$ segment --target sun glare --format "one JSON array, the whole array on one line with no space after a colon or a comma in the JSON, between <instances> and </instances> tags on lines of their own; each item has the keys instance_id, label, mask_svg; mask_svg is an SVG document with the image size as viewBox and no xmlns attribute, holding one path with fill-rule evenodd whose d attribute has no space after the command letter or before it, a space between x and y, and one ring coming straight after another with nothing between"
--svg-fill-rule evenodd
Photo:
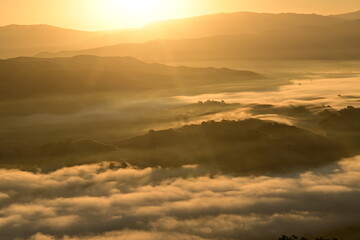
<instances>
[{"instance_id":1,"label":"sun glare","mask_svg":"<svg viewBox=\"0 0 360 240\"><path fill-rule=\"evenodd\" d=\"M96 11L101 14L101 18L113 21L127 21L130 25L135 26L141 26L146 24L160 19L167 14L167 0L103 0L98 2Z\"/></svg>"}]
</instances>

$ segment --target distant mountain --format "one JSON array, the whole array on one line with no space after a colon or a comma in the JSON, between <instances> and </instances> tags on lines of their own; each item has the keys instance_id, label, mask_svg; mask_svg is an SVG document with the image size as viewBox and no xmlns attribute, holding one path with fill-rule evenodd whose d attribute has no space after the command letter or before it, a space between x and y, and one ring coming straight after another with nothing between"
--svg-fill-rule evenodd
<instances>
[{"instance_id":1,"label":"distant mountain","mask_svg":"<svg viewBox=\"0 0 360 240\"><path fill-rule=\"evenodd\" d=\"M141 43L154 40L163 39L175 39L198 38L209 37L217 35L239 34L246 33L256 33L273 30L289 29L307 25L316 26L330 26L343 21L337 18L312 14L298 14L290 13L276 14L264 13L242 12L237 12L233 13L224 13L200 16L182 19L168 20L152 23L140 29L135 29L101 37L97 41L110 44L113 43Z\"/></svg>"},{"instance_id":2,"label":"distant mountain","mask_svg":"<svg viewBox=\"0 0 360 240\"><path fill-rule=\"evenodd\" d=\"M158 64L147 64L130 57L114 57L78 56L71 58L56 58L52 59L30 58L17 58L0 61L0 74L1 78L0 87L0 100L19 98L46 96L61 94L97 93L110 92L122 93L135 92L140 93L147 90L174 89L192 89L200 86L204 86L214 84L239 83L251 80L264 79L263 75L248 71L240 71L228 69L202 68L174 67Z\"/></svg>"},{"instance_id":3,"label":"distant mountain","mask_svg":"<svg viewBox=\"0 0 360 240\"><path fill-rule=\"evenodd\" d=\"M8 25L10 26L0 27L0 58L28 55L33 55L40 51L49 51L79 48L81 43L89 39L100 35L100 33L73 30L55 27L47 25ZM75 48L70 48L71 45Z\"/></svg>"},{"instance_id":4,"label":"distant mountain","mask_svg":"<svg viewBox=\"0 0 360 240\"><path fill-rule=\"evenodd\" d=\"M94 33L82 31L60 28L47 25L8 25L10 26L0 27L0 39L2 47L9 47L18 46L26 48L27 47L55 46L73 44L80 40L84 40L95 35Z\"/></svg>"},{"instance_id":5,"label":"distant mountain","mask_svg":"<svg viewBox=\"0 0 360 240\"><path fill-rule=\"evenodd\" d=\"M334 17L335 17L348 20L353 20L360 19L360 10L358 11L349 13L334 15L331 16Z\"/></svg>"},{"instance_id":6,"label":"distant mountain","mask_svg":"<svg viewBox=\"0 0 360 240\"><path fill-rule=\"evenodd\" d=\"M66 51L55 53L43 53L38 55L38 57L66 57L78 55L87 54L102 56L131 56L148 61L162 61L160 62L211 60L257 59L263 60L280 59L321 59L326 60L349 59L360 59L360 49L359 45L360 39L360 20L336 23L330 26L306 26L288 29L269 31L260 33L229 35L225 35L194 39L170 40L161 40L153 41L142 44L122 44L79 51Z\"/></svg>"},{"instance_id":7,"label":"distant mountain","mask_svg":"<svg viewBox=\"0 0 360 240\"><path fill-rule=\"evenodd\" d=\"M123 43L143 43L149 41L164 39L174 39L201 38L219 35L252 34L268 31L290 29L308 25L315 26L330 26L345 21L340 18L310 14L294 14L290 13L282 14L255 13L245 12L237 12L235 13L224 13L181 19L169 20L153 23L139 29L121 30L109 32L88 32L59 28L46 25L31 25L27 26L17 25L12 25L4 27L0 27L0 58L5 58L21 56L30 56L40 52L82 49L92 48Z\"/></svg>"}]
</instances>

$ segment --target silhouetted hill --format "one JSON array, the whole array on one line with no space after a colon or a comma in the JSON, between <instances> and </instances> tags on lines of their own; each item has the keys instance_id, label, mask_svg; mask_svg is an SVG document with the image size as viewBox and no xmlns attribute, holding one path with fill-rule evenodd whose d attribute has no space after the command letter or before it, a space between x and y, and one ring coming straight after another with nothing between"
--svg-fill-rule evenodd
<instances>
[{"instance_id":1,"label":"silhouetted hill","mask_svg":"<svg viewBox=\"0 0 360 240\"><path fill-rule=\"evenodd\" d=\"M350 106L337 112L333 112L329 113L329 116L320 122L320 124L323 128L328 130L329 131L345 132L356 133L360 133L360 108L355 108Z\"/></svg>"},{"instance_id":2,"label":"silhouetted hill","mask_svg":"<svg viewBox=\"0 0 360 240\"><path fill-rule=\"evenodd\" d=\"M94 34L90 32L68 29L60 28L48 25L7 25L9 26L0 27L0 41L2 47L9 47L18 46L26 48L27 47L54 46L64 45L73 43L79 41L78 39L85 39L90 37L94 35Z\"/></svg>"},{"instance_id":3,"label":"silhouetted hill","mask_svg":"<svg viewBox=\"0 0 360 240\"><path fill-rule=\"evenodd\" d=\"M360 154L360 108L355 108L350 106L337 112L328 112L322 113L326 116L320 123L321 128L326 131L327 135L338 139L343 142L343 145L347 146L348 150L351 154Z\"/></svg>"},{"instance_id":4,"label":"silhouetted hill","mask_svg":"<svg viewBox=\"0 0 360 240\"><path fill-rule=\"evenodd\" d=\"M332 17L335 17L348 20L353 20L360 19L360 9L359 11L348 13L340 14L336 15L332 15Z\"/></svg>"},{"instance_id":5,"label":"silhouetted hill","mask_svg":"<svg viewBox=\"0 0 360 240\"><path fill-rule=\"evenodd\" d=\"M168 20L152 23L140 29L135 29L101 37L97 41L118 43L123 42L131 43L136 42L140 43L160 39L171 39L200 38L218 35L238 34L249 33L256 33L273 30L289 29L307 25L318 26L330 26L343 20L331 17L312 14L302 14L288 13L276 14L264 13L242 12L236 12L234 13L221 13L188 18L182 19Z\"/></svg>"},{"instance_id":6,"label":"silhouetted hill","mask_svg":"<svg viewBox=\"0 0 360 240\"><path fill-rule=\"evenodd\" d=\"M102 156L119 150L116 146L109 144L105 144L92 139L79 139L77 140L68 140L64 141L47 143L40 146L41 147L26 149L17 149L13 151L4 152L0 153L0 163L2 167L8 167L12 168L15 166L23 169L36 170L39 166L42 170L49 171L54 170L68 166L73 166L81 164L96 162L93 157Z\"/></svg>"},{"instance_id":7,"label":"silhouetted hill","mask_svg":"<svg viewBox=\"0 0 360 240\"><path fill-rule=\"evenodd\" d=\"M259 60L276 59L299 59L303 60L311 59L332 60L355 59L360 59L360 51L358 43L360 42L360 20L337 23L330 26L304 26L291 29L270 31L254 34L226 35L194 39L172 40L161 40L153 41L142 44L123 44L79 51L67 51L56 53L47 53L39 54L40 57L67 57L76 55L87 54L102 56L132 56L143 60L152 61L183 61L216 60L255 59Z\"/></svg>"},{"instance_id":8,"label":"silhouetted hill","mask_svg":"<svg viewBox=\"0 0 360 240\"><path fill-rule=\"evenodd\" d=\"M320 136L296 127L254 119L249 119L244 121L204 122L200 125L192 125L181 128L158 131L151 131L145 135L113 143L119 147L133 152L128 156L129 162L141 161L144 166L154 166L173 167L188 164L213 165L218 169L229 172L242 173L263 173L277 171L288 171L300 168L312 167L335 161L345 155L342 149L334 140Z\"/></svg>"},{"instance_id":9,"label":"silhouetted hill","mask_svg":"<svg viewBox=\"0 0 360 240\"><path fill-rule=\"evenodd\" d=\"M297 14L291 13L275 14L263 13L237 12L235 13L224 13L208 15L182 19L168 20L153 23L139 29L121 30L106 32L89 32L66 29L45 25L13 25L0 27L0 58L7 58L21 56L31 56L41 52L49 52L65 50L86 49L124 43L143 43L149 41L164 39L176 39L199 38L209 37L219 35L250 34L255 34L268 31L291 29L303 26L331 26L346 20L335 17L310 14Z\"/></svg>"},{"instance_id":10,"label":"silhouetted hill","mask_svg":"<svg viewBox=\"0 0 360 240\"><path fill-rule=\"evenodd\" d=\"M116 151L117 149L115 146L106 144L90 139L80 139L78 140L71 140L62 142L45 144L39 148L32 150L27 154L43 158L46 157L58 157L72 155L89 155L102 153L112 151Z\"/></svg>"},{"instance_id":11,"label":"silhouetted hill","mask_svg":"<svg viewBox=\"0 0 360 240\"><path fill-rule=\"evenodd\" d=\"M106 144L89 139L63 141L45 144L40 147L27 150L18 150L0 154L1 166L11 167L16 166L23 169L34 169L38 167L47 171L57 169L62 167L94 162L111 161L127 162L136 167L155 167L176 168L185 165L192 165L197 164L203 167L238 175L247 174L265 174L281 172L288 172L313 168L334 162L348 155L338 141L292 126L255 119L249 119L242 121L203 122L199 125L188 125L181 128L155 131L150 130L148 134Z\"/></svg>"},{"instance_id":12,"label":"silhouetted hill","mask_svg":"<svg viewBox=\"0 0 360 240\"><path fill-rule=\"evenodd\" d=\"M46 25L10 25L8 26L0 27L0 58L4 58L18 56L34 55L40 51L50 51L81 48L80 44L86 40L100 35L100 33L82 31L67 29Z\"/></svg>"},{"instance_id":13,"label":"silhouetted hill","mask_svg":"<svg viewBox=\"0 0 360 240\"><path fill-rule=\"evenodd\" d=\"M130 57L112 57L78 56L71 58L58 58L50 59L28 58L17 58L0 61L0 77L1 75L0 90L1 100L8 99L55 95L62 94L97 93L108 92L119 92L126 93L133 92L140 93L146 90L175 89L188 89L197 87L214 84L237 83L250 80L265 79L262 75L248 71L240 71L228 69L173 67L160 64L148 64Z\"/></svg>"}]
</instances>

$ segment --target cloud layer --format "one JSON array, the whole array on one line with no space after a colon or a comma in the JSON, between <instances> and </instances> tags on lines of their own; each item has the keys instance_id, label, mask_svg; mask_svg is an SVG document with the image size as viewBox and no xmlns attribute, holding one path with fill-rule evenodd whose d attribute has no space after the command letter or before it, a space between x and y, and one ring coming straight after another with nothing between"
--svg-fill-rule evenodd
<instances>
[{"instance_id":1,"label":"cloud layer","mask_svg":"<svg viewBox=\"0 0 360 240\"><path fill-rule=\"evenodd\" d=\"M18 170L0 170L0 235L4 240L17 239L46 240L50 239L77 240L150 239L274 239L282 234L294 234L314 236L318 234L346 235L348 230L359 228L360 218L360 156L341 161L338 165L303 173L297 176L234 177L223 175L209 175L207 171L196 166L186 166L180 169L166 169L150 168L141 170L129 168L117 168L107 163L88 165L66 168L47 174L26 172Z\"/></svg>"}]
</instances>

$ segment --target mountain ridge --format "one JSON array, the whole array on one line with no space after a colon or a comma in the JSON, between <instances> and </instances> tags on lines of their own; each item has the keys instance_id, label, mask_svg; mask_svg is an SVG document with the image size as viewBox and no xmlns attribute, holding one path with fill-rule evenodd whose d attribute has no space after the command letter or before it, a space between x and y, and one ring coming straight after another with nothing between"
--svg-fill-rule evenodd
<instances>
[{"instance_id":1,"label":"mountain ridge","mask_svg":"<svg viewBox=\"0 0 360 240\"><path fill-rule=\"evenodd\" d=\"M137 162L138 154L133 153L141 152L144 156L140 164L146 164L142 167L157 166L168 168L191 164L197 164L207 166L212 165L226 172L241 174L246 173L287 171L310 166L319 166L336 160L346 154L334 139L315 134L300 128L273 122L250 118L240 121L233 121L225 120L218 122L213 121L203 122L199 125L187 125L180 128L154 131L150 130L148 134L110 143L122 150L131 152L127 157L130 163ZM303 149L312 149L307 151Z\"/></svg>"},{"instance_id":2,"label":"mountain ridge","mask_svg":"<svg viewBox=\"0 0 360 240\"><path fill-rule=\"evenodd\" d=\"M214 84L239 83L243 81L260 80L267 79L263 76L252 71L243 71L228 69L178 67L169 66L162 64L151 64L143 62L132 57L109 57L87 56L77 56L70 58L40 58L22 57L4 60L0 62L0 73L2 77L0 92L1 96L0 100L41 97L49 95L97 93L108 93L115 92L119 93L138 92L163 89L180 89L189 85L198 86L202 86Z\"/></svg>"},{"instance_id":3,"label":"mountain ridge","mask_svg":"<svg viewBox=\"0 0 360 240\"><path fill-rule=\"evenodd\" d=\"M357 11L348 13L339 14L335 15L330 15L330 16L339 18L349 20L353 20L360 19L360 10Z\"/></svg>"},{"instance_id":4,"label":"mountain ridge","mask_svg":"<svg viewBox=\"0 0 360 240\"><path fill-rule=\"evenodd\" d=\"M318 26L328 26L345 21L345 20L334 17L311 14L299 14L291 13L277 14L263 13L241 12L229 13L213 14L180 19L167 20L151 23L142 28L118 31L98 32L89 32L55 27L48 25L16 25L10 26L10 30L15 27L23 29L20 31L16 31L15 37L7 32L6 27L0 27L0 58L9 58L19 56L32 56L40 52L49 51L51 52L56 51L82 49L87 49L123 43L142 43L155 40L164 39L179 39L209 37L219 35L237 34L246 33L257 33L265 31L281 29L287 29L310 24ZM47 28L48 32L42 31ZM39 28L43 30L39 32Z\"/></svg>"},{"instance_id":5,"label":"mountain ridge","mask_svg":"<svg viewBox=\"0 0 360 240\"><path fill-rule=\"evenodd\" d=\"M320 26L302 26L294 29L270 31L258 34L219 35L204 38L182 39L167 39L151 41L144 43L127 43L79 51L66 51L55 53L39 53L36 57L69 57L77 55L89 54L103 56L132 56L145 61L171 62L182 61L215 60L258 59L289 59L316 60L359 59L360 53L358 46L360 39L360 32L356 30L360 28L360 20L353 20L339 23L324 27Z\"/></svg>"}]
</instances>

